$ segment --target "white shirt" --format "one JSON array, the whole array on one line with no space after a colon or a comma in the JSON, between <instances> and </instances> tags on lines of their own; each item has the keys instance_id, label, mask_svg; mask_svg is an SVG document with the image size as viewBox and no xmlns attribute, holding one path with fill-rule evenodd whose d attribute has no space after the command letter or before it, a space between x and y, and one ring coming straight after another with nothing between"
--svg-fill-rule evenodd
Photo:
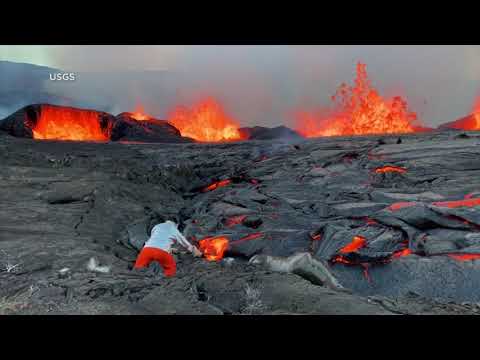
<instances>
[{"instance_id":1,"label":"white shirt","mask_svg":"<svg viewBox=\"0 0 480 360\"><path fill-rule=\"evenodd\" d=\"M193 247L177 228L177 224L171 221L166 221L166 222L155 225L151 232L151 235L149 239L145 244L144 247L157 248L165 251L170 253L172 245L176 242L175 239L172 240L171 238L176 238L181 245L191 252L193 251Z\"/></svg>"}]
</instances>

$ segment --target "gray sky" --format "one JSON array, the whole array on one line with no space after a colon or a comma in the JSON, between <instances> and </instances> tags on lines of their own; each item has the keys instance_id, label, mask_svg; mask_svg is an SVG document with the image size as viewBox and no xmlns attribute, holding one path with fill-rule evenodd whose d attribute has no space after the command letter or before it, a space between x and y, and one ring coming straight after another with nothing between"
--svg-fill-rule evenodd
<instances>
[{"instance_id":1,"label":"gray sky","mask_svg":"<svg viewBox=\"0 0 480 360\"><path fill-rule=\"evenodd\" d=\"M177 102L187 102L199 97L211 95L220 99L228 111L244 125L292 125L292 111L327 105L340 82L352 83L357 60L366 63L369 77L382 95L403 95L412 109L426 125L434 125L456 119L471 112L475 96L480 94L480 46L396 46L187 46L0 46L0 60L21 61L81 72L116 72L150 70L163 70L173 74L169 79L167 90L159 83L157 97L166 99L155 112L161 117ZM142 98L142 91L152 99L152 90L142 90L142 84L136 84L135 98Z\"/></svg>"}]
</instances>

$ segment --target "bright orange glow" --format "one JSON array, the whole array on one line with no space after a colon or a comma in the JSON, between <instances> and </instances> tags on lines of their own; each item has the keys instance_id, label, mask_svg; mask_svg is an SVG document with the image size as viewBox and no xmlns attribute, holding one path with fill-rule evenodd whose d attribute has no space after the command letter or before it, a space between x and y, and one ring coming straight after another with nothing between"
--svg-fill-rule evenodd
<instances>
[{"instance_id":1,"label":"bright orange glow","mask_svg":"<svg viewBox=\"0 0 480 360\"><path fill-rule=\"evenodd\" d=\"M177 107L173 113L169 117L169 123L178 129L182 136L192 138L198 141L207 142L218 142L240 140L244 139L238 130L240 126L238 122L227 115L219 103L211 97L197 104L191 109L184 107Z\"/></svg>"},{"instance_id":2,"label":"bright orange glow","mask_svg":"<svg viewBox=\"0 0 480 360\"><path fill-rule=\"evenodd\" d=\"M230 184L232 180L228 179L224 179L226 180L223 180L215 182L208 186L202 189L202 192L207 192L212 191L220 187L226 186Z\"/></svg>"},{"instance_id":3,"label":"bright orange glow","mask_svg":"<svg viewBox=\"0 0 480 360\"><path fill-rule=\"evenodd\" d=\"M203 239L199 241L199 247L205 257L209 261L218 261L222 259L229 245L229 241L227 237L220 236L218 237L208 237Z\"/></svg>"},{"instance_id":4,"label":"bright orange glow","mask_svg":"<svg viewBox=\"0 0 480 360\"><path fill-rule=\"evenodd\" d=\"M450 257L456 260L461 261L467 261L471 260L480 259L480 254L446 254Z\"/></svg>"},{"instance_id":5,"label":"bright orange glow","mask_svg":"<svg viewBox=\"0 0 480 360\"><path fill-rule=\"evenodd\" d=\"M412 202L397 202L386 208L391 211L395 211L408 207L414 206L418 203Z\"/></svg>"},{"instance_id":6,"label":"bright orange glow","mask_svg":"<svg viewBox=\"0 0 480 360\"><path fill-rule=\"evenodd\" d=\"M394 172L401 173L405 173L408 171L404 168L395 166L386 166L375 169L376 174L377 173L381 173Z\"/></svg>"},{"instance_id":7,"label":"bright orange glow","mask_svg":"<svg viewBox=\"0 0 480 360\"><path fill-rule=\"evenodd\" d=\"M480 198L471 198L469 199L453 201L437 202L433 202L432 205L442 207L454 208L461 207L470 207L479 206L480 204Z\"/></svg>"},{"instance_id":8,"label":"bright orange glow","mask_svg":"<svg viewBox=\"0 0 480 360\"><path fill-rule=\"evenodd\" d=\"M354 236L352 242L339 250L339 252L344 254L354 252L366 246L366 240L364 237L360 236Z\"/></svg>"},{"instance_id":9,"label":"bright orange glow","mask_svg":"<svg viewBox=\"0 0 480 360\"><path fill-rule=\"evenodd\" d=\"M297 131L305 137L334 136L344 136L378 134L409 133L420 131L420 126L416 124L417 118L416 113L410 112L406 101L399 96L387 99L380 96L375 88L373 88L368 77L365 64L357 63L355 83L353 87L346 84L341 84L332 98L334 105L333 109L322 111L322 114L314 114L306 112L297 113Z\"/></svg>"},{"instance_id":10,"label":"bright orange glow","mask_svg":"<svg viewBox=\"0 0 480 360\"><path fill-rule=\"evenodd\" d=\"M474 104L473 114L474 114L476 128L474 129L479 130L480 128L480 97L477 97Z\"/></svg>"},{"instance_id":11,"label":"bright orange glow","mask_svg":"<svg viewBox=\"0 0 480 360\"><path fill-rule=\"evenodd\" d=\"M150 119L150 116L146 115L143 106L140 104L138 104L135 109L135 110L130 116L134 119L138 121L145 121Z\"/></svg>"},{"instance_id":12,"label":"bright orange glow","mask_svg":"<svg viewBox=\"0 0 480 360\"><path fill-rule=\"evenodd\" d=\"M413 253L412 252L410 249L407 248L396 252L392 254L392 258L397 258L407 256Z\"/></svg>"},{"instance_id":13,"label":"bright orange glow","mask_svg":"<svg viewBox=\"0 0 480 360\"><path fill-rule=\"evenodd\" d=\"M41 140L48 140L46 139L57 140L84 141L107 141L109 138L102 130L100 126L99 114L95 111L53 106L47 105L41 105L40 116L32 130L34 139Z\"/></svg>"}]
</instances>

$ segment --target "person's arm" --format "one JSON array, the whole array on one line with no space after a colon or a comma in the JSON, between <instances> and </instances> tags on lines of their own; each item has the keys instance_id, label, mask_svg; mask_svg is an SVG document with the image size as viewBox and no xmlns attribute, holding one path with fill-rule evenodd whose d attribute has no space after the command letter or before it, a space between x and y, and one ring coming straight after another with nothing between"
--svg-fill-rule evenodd
<instances>
[{"instance_id":1,"label":"person's arm","mask_svg":"<svg viewBox=\"0 0 480 360\"><path fill-rule=\"evenodd\" d=\"M178 243L179 243L189 251L189 252L193 252L194 248L194 246L179 232L177 236L176 237Z\"/></svg>"},{"instance_id":2,"label":"person's arm","mask_svg":"<svg viewBox=\"0 0 480 360\"><path fill-rule=\"evenodd\" d=\"M179 243L184 247L196 257L201 257L202 255L201 251L195 246L190 243L181 233L179 233L173 237L173 241L174 240Z\"/></svg>"}]
</instances>

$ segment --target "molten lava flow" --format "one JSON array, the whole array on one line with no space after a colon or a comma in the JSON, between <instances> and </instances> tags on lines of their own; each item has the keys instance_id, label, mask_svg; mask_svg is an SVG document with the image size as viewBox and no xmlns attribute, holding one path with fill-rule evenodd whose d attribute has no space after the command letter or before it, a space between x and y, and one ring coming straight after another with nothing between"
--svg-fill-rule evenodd
<instances>
[{"instance_id":1,"label":"molten lava flow","mask_svg":"<svg viewBox=\"0 0 480 360\"><path fill-rule=\"evenodd\" d=\"M229 218L225 220L225 226L230 227L232 227L239 224L242 224L245 219L248 216L246 215L237 215L239 216L234 216Z\"/></svg>"},{"instance_id":2,"label":"molten lava flow","mask_svg":"<svg viewBox=\"0 0 480 360\"><path fill-rule=\"evenodd\" d=\"M209 261L217 261L223 259L224 253L227 249L229 245L229 241L227 237L220 236L218 237L208 237L203 239L199 241L199 247L205 257Z\"/></svg>"},{"instance_id":3,"label":"molten lava flow","mask_svg":"<svg viewBox=\"0 0 480 360\"><path fill-rule=\"evenodd\" d=\"M371 84L366 71L366 64L357 63L355 85L351 87L345 84L341 84L332 98L334 104L333 109L329 109L319 114L315 114L303 112L297 114L297 131L306 137L333 136L346 136L376 134L409 133L419 131L420 127L416 123L417 118L416 113L409 111L406 101L399 96L388 99L381 97Z\"/></svg>"},{"instance_id":4,"label":"molten lava flow","mask_svg":"<svg viewBox=\"0 0 480 360\"><path fill-rule=\"evenodd\" d=\"M394 172L401 173L405 173L408 171L404 168L395 166L385 166L383 167L382 167L375 169L375 173L383 173Z\"/></svg>"},{"instance_id":5,"label":"molten lava flow","mask_svg":"<svg viewBox=\"0 0 480 360\"><path fill-rule=\"evenodd\" d=\"M456 208L459 207L470 207L479 206L480 204L480 198L469 198L469 199L454 201L437 202L433 202L432 205L440 207Z\"/></svg>"},{"instance_id":6,"label":"molten lava flow","mask_svg":"<svg viewBox=\"0 0 480 360\"><path fill-rule=\"evenodd\" d=\"M169 123L178 129L182 136L192 138L198 141L209 142L216 142L240 140L244 139L239 131L240 126L238 122L226 115L222 107L213 99L209 98L197 104L191 109L183 107L177 107L173 113L169 117Z\"/></svg>"},{"instance_id":7,"label":"molten lava flow","mask_svg":"<svg viewBox=\"0 0 480 360\"><path fill-rule=\"evenodd\" d=\"M412 202L397 202L386 208L391 211L396 211L401 209L404 208L415 206L418 203Z\"/></svg>"},{"instance_id":8,"label":"molten lava flow","mask_svg":"<svg viewBox=\"0 0 480 360\"><path fill-rule=\"evenodd\" d=\"M408 248L401 250L397 251L392 254L392 259L393 259L410 255L413 252L409 249Z\"/></svg>"},{"instance_id":9,"label":"molten lava flow","mask_svg":"<svg viewBox=\"0 0 480 360\"><path fill-rule=\"evenodd\" d=\"M480 254L446 254L450 257L456 260L461 261L466 261L480 259Z\"/></svg>"},{"instance_id":10,"label":"molten lava flow","mask_svg":"<svg viewBox=\"0 0 480 360\"><path fill-rule=\"evenodd\" d=\"M139 104L140 105L137 105L135 110L130 116L134 119L138 121L145 121L150 119L150 116L149 116L145 114L143 106Z\"/></svg>"},{"instance_id":11,"label":"molten lava flow","mask_svg":"<svg viewBox=\"0 0 480 360\"><path fill-rule=\"evenodd\" d=\"M354 252L366 246L366 240L364 237L360 236L354 236L352 242L347 245L339 250L339 252L344 254L347 253Z\"/></svg>"},{"instance_id":12,"label":"molten lava flow","mask_svg":"<svg viewBox=\"0 0 480 360\"><path fill-rule=\"evenodd\" d=\"M224 179L226 180L217 181L206 187L201 190L203 192L207 192L212 191L220 187L226 186L230 184L232 180L228 179Z\"/></svg>"},{"instance_id":13,"label":"molten lava flow","mask_svg":"<svg viewBox=\"0 0 480 360\"><path fill-rule=\"evenodd\" d=\"M69 108L46 105L42 105L40 112L40 116L32 130L33 138L39 140L49 140L92 141L106 141L110 138L101 130L99 115L96 111Z\"/></svg>"}]
</instances>

